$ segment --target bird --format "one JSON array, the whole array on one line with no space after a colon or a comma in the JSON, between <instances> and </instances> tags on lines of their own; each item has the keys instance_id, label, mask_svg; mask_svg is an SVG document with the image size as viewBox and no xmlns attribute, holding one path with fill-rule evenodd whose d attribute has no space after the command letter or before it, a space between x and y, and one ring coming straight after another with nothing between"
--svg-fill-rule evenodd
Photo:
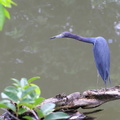
<instances>
[{"instance_id":1,"label":"bird","mask_svg":"<svg viewBox=\"0 0 120 120\"><path fill-rule=\"evenodd\" d=\"M96 66L98 72L104 82L105 86L107 85L108 82L108 80L111 85L110 74L110 49L106 40L106 39L100 36L96 37L84 37L74 34L73 34L69 32L63 32L60 34L52 37L49 39L62 38L71 38L79 41L88 43L93 44L93 49L94 59Z\"/></svg>"}]
</instances>

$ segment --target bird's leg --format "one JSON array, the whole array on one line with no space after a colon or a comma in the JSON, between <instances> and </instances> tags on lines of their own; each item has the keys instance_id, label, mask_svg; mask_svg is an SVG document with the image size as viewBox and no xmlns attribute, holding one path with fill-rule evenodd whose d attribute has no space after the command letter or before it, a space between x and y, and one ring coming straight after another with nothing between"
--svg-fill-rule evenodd
<instances>
[{"instance_id":1,"label":"bird's leg","mask_svg":"<svg viewBox=\"0 0 120 120\"><path fill-rule=\"evenodd\" d=\"M112 82L109 76L108 81L105 82L105 89L107 89L108 85L109 82L111 88L112 85Z\"/></svg>"},{"instance_id":2,"label":"bird's leg","mask_svg":"<svg viewBox=\"0 0 120 120\"><path fill-rule=\"evenodd\" d=\"M98 88L99 76L100 76L98 70L97 73L97 83L96 87Z\"/></svg>"},{"instance_id":3,"label":"bird's leg","mask_svg":"<svg viewBox=\"0 0 120 120\"><path fill-rule=\"evenodd\" d=\"M112 87L112 82L109 76L108 80L109 78L110 87Z\"/></svg>"}]
</instances>

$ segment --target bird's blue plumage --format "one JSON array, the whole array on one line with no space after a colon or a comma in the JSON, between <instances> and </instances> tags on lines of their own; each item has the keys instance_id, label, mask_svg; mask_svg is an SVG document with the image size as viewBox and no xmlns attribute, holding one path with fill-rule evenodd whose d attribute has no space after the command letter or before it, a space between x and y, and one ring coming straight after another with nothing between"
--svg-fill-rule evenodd
<instances>
[{"instance_id":1,"label":"bird's blue plumage","mask_svg":"<svg viewBox=\"0 0 120 120\"><path fill-rule=\"evenodd\" d=\"M84 37L77 35L67 32L64 32L60 34L51 38L51 39L60 38L64 38L64 37L68 38L72 38L80 41L89 43L93 44L93 50L94 58L96 65L97 69L105 84L106 85L109 80L110 82L110 52L109 47L106 40L102 37Z\"/></svg>"},{"instance_id":2,"label":"bird's blue plumage","mask_svg":"<svg viewBox=\"0 0 120 120\"><path fill-rule=\"evenodd\" d=\"M109 47L106 41L103 37L96 37L94 43L93 49L94 57L96 65L97 68L100 75L105 83L105 85L110 78L109 74L110 76L110 52Z\"/></svg>"}]
</instances>

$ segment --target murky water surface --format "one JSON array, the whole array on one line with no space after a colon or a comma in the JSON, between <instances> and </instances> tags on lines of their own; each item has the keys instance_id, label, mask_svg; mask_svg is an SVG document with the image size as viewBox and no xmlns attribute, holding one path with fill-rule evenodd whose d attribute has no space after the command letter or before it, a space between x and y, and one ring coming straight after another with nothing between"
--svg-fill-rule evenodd
<instances>
[{"instance_id":1,"label":"murky water surface","mask_svg":"<svg viewBox=\"0 0 120 120\"><path fill-rule=\"evenodd\" d=\"M0 83L1 85L0 90L1 93L5 87L12 84L10 78L14 78L19 79L23 77L30 78L30 77L39 76L42 78L34 82L41 87L42 92L42 96L46 98L51 97L63 92L67 94L78 91L82 92L89 89L93 89L105 87L100 77L97 85L97 72L94 61L93 57L92 48L92 44L84 43L70 39L62 39L50 40L49 38L64 31L74 32L73 33L88 37L103 36L108 42L110 47L111 53L111 73L112 85L120 85L120 20L120 1L118 0L58 0L14 0L18 5L13 7L10 11L11 15L11 19L6 21L4 28L2 32L0 32ZM120 105L119 101L114 101L105 104L97 108L104 109L104 110L98 113L92 114L98 120L120 120ZM90 110L83 110L86 111L92 111Z\"/></svg>"}]
</instances>

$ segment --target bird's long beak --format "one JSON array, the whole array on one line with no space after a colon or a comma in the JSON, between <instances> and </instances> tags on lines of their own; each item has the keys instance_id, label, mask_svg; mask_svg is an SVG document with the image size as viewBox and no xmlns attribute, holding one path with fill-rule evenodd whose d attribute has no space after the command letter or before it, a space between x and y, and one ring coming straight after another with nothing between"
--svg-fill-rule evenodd
<instances>
[{"instance_id":1,"label":"bird's long beak","mask_svg":"<svg viewBox=\"0 0 120 120\"><path fill-rule=\"evenodd\" d=\"M55 39L57 37L55 36L54 36L49 39Z\"/></svg>"},{"instance_id":2,"label":"bird's long beak","mask_svg":"<svg viewBox=\"0 0 120 120\"><path fill-rule=\"evenodd\" d=\"M54 36L49 39L61 38L64 36L61 34Z\"/></svg>"}]
</instances>

